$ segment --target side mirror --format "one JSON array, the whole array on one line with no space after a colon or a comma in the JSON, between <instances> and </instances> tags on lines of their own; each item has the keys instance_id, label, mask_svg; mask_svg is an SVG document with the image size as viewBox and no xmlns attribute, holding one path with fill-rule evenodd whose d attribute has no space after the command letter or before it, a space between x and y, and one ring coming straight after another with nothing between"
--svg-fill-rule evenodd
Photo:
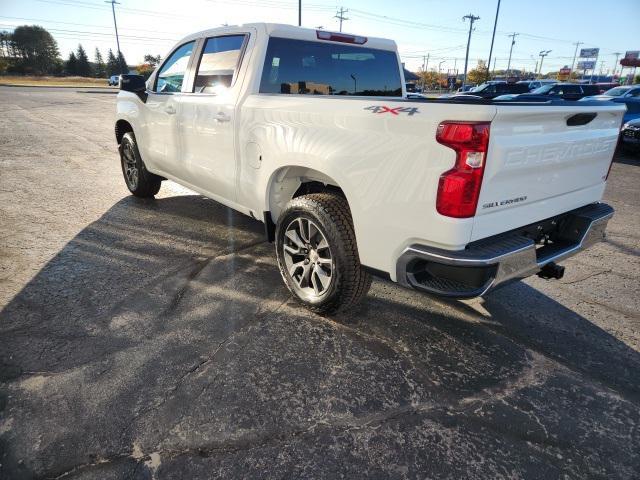
<instances>
[{"instance_id":1,"label":"side mirror","mask_svg":"<svg viewBox=\"0 0 640 480\"><path fill-rule=\"evenodd\" d=\"M137 94L144 102L146 99L146 82L144 77L140 75L134 75L124 74L120 76L120 90L131 92Z\"/></svg>"}]
</instances>

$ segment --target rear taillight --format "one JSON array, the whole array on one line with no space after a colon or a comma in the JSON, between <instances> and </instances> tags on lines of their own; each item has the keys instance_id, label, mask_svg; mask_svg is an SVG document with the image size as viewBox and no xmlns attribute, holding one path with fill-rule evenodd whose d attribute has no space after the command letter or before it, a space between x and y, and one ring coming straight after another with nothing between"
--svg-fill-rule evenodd
<instances>
[{"instance_id":1,"label":"rear taillight","mask_svg":"<svg viewBox=\"0 0 640 480\"><path fill-rule=\"evenodd\" d=\"M362 45L367 42L367 37L351 35L333 32L321 30L316 30L318 39L338 42Z\"/></svg>"},{"instance_id":2,"label":"rear taillight","mask_svg":"<svg viewBox=\"0 0 640 480\"><path fill-rule=\"evenodd\" d=\"M467 218L475 215L482 182L489 139L490 122L443 122L437 127L436 140L440 143L456 151L456 161L454 167L440 175L436 205L437 211L444 216L459 218Z\"/></svg>"}]
</instances>

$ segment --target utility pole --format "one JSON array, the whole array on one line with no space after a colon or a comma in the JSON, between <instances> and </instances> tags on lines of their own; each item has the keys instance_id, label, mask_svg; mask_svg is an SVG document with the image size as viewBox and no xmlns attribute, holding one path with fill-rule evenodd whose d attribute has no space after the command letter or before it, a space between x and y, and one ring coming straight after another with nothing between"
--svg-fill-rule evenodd
<instances>
[{"instance_id":1,"label":"utility pole","mask_svg":"<svg viewBox=\"0 0 640 480\"><path fill-rule=\"evenodd\" d=\"M598 54L596 56L594 63L594 67L591 71L591 76L589 82L589 83L593 83L593 78L594 72L596 68L598 62L599 52L598 50Z\"/></svg>"},{"instance_id":2,"label":"utility pole","mask_svg":"<svg viewBox=\"0 0 640 480\"><path fill-rule=\"evenodd\" d=\"M115 0L105 0L105 3L111 3L112 9L115 31L117 44L118 60L120 67L121 74L125 74L122 62L122 56L120 48L118 31L117 29L117 25L115 11L115 4L121 4Z\"/></svg>"},{"instance_id":3,"label":"utility pole","mask_svg":"<svg viewBox=\"0 0 640 480\"><path fill-rule=\"evenodd\" d=\"M621 52L614 52L613 54L615 55L616 59L614 63L613 69L612 76L615 76L616 74L618 62L619 57L621 54Z\"/></svg>"},{"instance_id":4,"label":"utility pole","mask_svg":"<svg viewBox=\"0 0 640 480\"><path fill-rule=\"evenodd\" d=\"M299 0L298 3L298 26L301 26L301 16L302 4L302 0Z\"/></svg>"},{"instance_id":5,"label":"utility pole","mask_svg":"<svg viewBox=\"0 0 640 480\"><path fill-rule=\"evenodd\" d=\"M465 60L465 64L462 83L463 90L466 82L468 63L469 51L472 31L474 22L480 19L480 17L469 14L462 17L463 21L470 19L470 25L468 37L468 41L466 51Z\"/></svg>"},{"instance_id":6,"label":"utility pole","mask_svg":"<svg viewBox=\"0 0 640 480\"><path fill-rule=\"evenodd\" d=\"M426 78L426 74L430 56L429 52L426 56L423 56L423 60L422 79L422 90L424 93Z\"/></svg>"},{"instance_id":7,"label":"utility pole","mask_svg":"<svg viewBox=\"0 0 640 480\"><path fill-rule=\"evenodd\" d=\"M445 60L441 60L443 61L439 62L438 69L438 88L441 89L441 65L447 61Z\"/></svg>"},{"instance_id":8,"label":"utility pole","mask_svg":"<svg viewBox=\"0 0 640 480\"><path fill-rule=\"evenodd\" d=\"M493 30L492 39L490 48L489 57L487 62L487 66L488 72L490 67L494 43L495 36L500 6L501 0L498 0L497 8L495 18ZM490 78L489 74L488 76L488 80Z\"/></svg>"},{"instance_id":9,"label":"utility pole","mask_svg":"<svg viewBox=\"0 0 640 480\"><path fill-rule=\"evenodd\" d=\"M548 55L552 50L548 50L544 51L540 51L539 56L541 57L539 67L539 73L537 77L538 79L542 74L542 67L544 59L544 57Z\"/></svg>"},{"instance_id":10,"label":"utility pole","mask_svg":"<svg viewBox=\"0 0 640 480\"><path fill-rule=\"evenodd\" d=\"M583 44L583 42L577 42L573 44L576 46L574 53L573 62L572 60L571 74L569 75L573 74L574 69L577 56L578 49L581 44Z\"/></svg>"},{"instance_id":11,"label":"utility pole","mask_svg":"<svg viewBox=\"0 0 640 480\"><path fill-rule=\"evenodd\" d=\"M510 66L512 55L513 47L515 44L515 37L519 35L519 34L514 32L513 34L507 36L512 38L511 46L507 68L507 77L510 76Z\"/></svg>"},{"instance_id":12,"label":"utility pole","mask_svg":"<svg viewBox=\"0 0 640 480\"><path fill-rule=\"evenodd\" d=\"M348 12L348 9L344 9L344 7L341 7L334 17L335 18L339 19L339 31L342 32L342 22L350 19L346 17L343 15Z\"/></svg>"}]
</instances>

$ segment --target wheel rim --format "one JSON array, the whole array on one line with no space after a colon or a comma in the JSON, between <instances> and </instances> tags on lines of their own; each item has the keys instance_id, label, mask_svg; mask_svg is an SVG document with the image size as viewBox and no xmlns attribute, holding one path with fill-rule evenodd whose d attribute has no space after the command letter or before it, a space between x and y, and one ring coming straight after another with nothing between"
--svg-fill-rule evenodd
<instances>
[{"instance_id":1,"label":"wheel rim","mask_svg":"<svg viewBox=\"0 0 640 480\"><path fill-rule=\"evenodd\" d=\"M293 220L286 228L282 245L282 253L287 273L295 290L301 297L312 300L322 298L329 290L333 281L334 264L330 247L326 237L314 222L306 218L300 217Z\"/></svg>"},{"instance_id":2,"label":"wheel rim","mask_svg":"<svg viewBox=\"0 0 640 480\"><path fill-rule=\"evenodd\" d=\"M126 181L129 188L133 190L137 189L138 181L138 171L137 164L133 150L133 149L130 143L126 142L122 150L122 161L123 169Z\"/></svg>"}]
</instances>

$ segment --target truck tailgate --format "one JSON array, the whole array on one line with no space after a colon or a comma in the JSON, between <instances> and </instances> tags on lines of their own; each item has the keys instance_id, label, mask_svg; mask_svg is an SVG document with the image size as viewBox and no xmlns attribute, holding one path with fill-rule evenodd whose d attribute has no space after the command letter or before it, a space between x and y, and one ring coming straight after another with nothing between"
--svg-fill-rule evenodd
<instances>
[{"instance_id":1,"label":"truck tailgate","mask_svg":"<svg viewBox=\"0 0 640 480\"><path fill-rule=\"evenodd\" d=\"M616 146L624 109L617 105L511 105L497 105L496 115L491 123L489 146L482 186L472 232L472 241L532 223L600 200L604 190L606 177Z\"/></svg>"}]
</instances>

